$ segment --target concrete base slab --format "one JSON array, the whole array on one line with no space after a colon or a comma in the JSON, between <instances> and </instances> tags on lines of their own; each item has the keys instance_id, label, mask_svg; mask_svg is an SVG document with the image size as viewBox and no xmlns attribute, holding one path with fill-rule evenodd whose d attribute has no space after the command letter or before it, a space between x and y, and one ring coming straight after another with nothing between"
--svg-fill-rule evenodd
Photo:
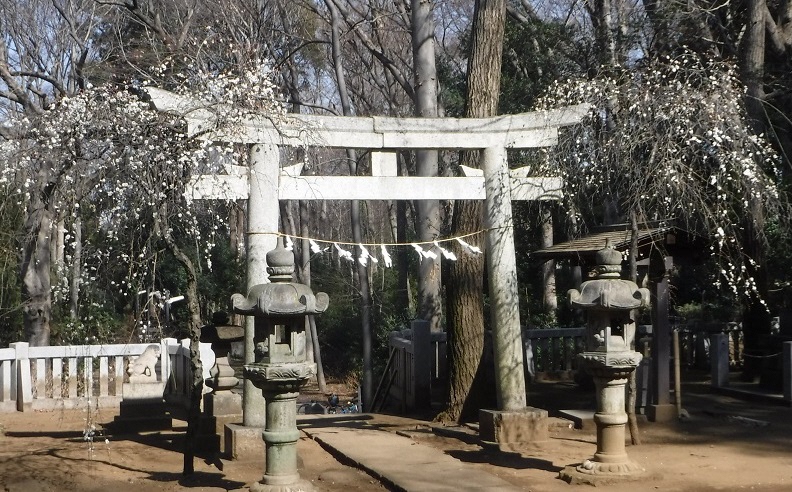
<instances>
[{"instance_id":1,"label":"concrete base slab","mask_svg":"<svg viewBox=\"0 0 792 492\"><path fill-rule=\"evenodd\" d=\"M569 419L561 417L548 417L548 427L550 430L557 429L570 429L574 428L574 422Z\"/></svg>"},{"instance_id":2,"label":"concrete base slab","mask_svg":"<svg viewBox=\"0 0 792 492\"><path fill-rule=\"evenodd\" d=\"M109 425L110 430L117 433L131 433L162 430L170 430L172 426L172 419L168 414L166 404L162 397L161 390L165 387L158 384L142 383L131 384L127 383L124 387L124 398L119 405L119 413ZM159 391L156 386L160 387Z\"/></svg>"},{"instance_id":3,"label":"concrete base slab","mask_svg":"<svg viewBox=\"0 0 792 492\"><path fill-rule=\"evenodd\" d=\"M218 433L216 418L208 416L202 414L198 423L195 446L198 451L210 453L216 453L221 452L222 438L223 427ZM187 420L177 419L174 418L173 425L173 430L187 432L188 424Z\"/></svg>"},{"instance_id":4,"label":"concrete base slab","mask_svg":"<svg viewBox=\"0 0 792 492\"><path fill-rule=\"evenodd\" d=\"M216 434L199 434L196 438L196 450L201 452L212 453L216 453L220 451L221 441L220 436Z\"/></svg>"},{"instance_id":5,"label":"concrete base slab","mask_svg":"<svg viewBox=\"0 0 792 492\"><path fill-rule=\"evenodd\" d=\"M204 412L213 416L242 415L242 395L226 391L224 392L216 393L204 394Z\"/></svg>"},{"instance_id":6,"label":"concrete base slab","mask_svg":"<svg viewBox=\"0 0 792 492\"><path fill-rule=\"evenodd\" d=\"M646 414L649 421L656 422L667 422L677 420L678 416L676 406L672 404L659 404L657 405L649 405L647 408Z\"/></svg>"},{"instance_id":7,"label":"concrete base slab","mask_svg":"<svg viewBox=\"0 0 792 492\"><path fill-rule=\"evenodd\" d=\"M484 444L496 446L503 451L513 451L521 446L549 440L548 423L548 411L533 407L525 407L523 410L515 411L479 410L479 436Z\"/></svg>"},{"instance_id":8,"label":"concrete base slab","mask_svg":"<svg viewBox=\"0 0 792 492\"><path fill-rule=\"evenodd\" d=\"M595 430L596 426L593 419L595 411L591 410L578 410L570 409L568 410L559 410L558 412L560 416L573 422L575 429L590 430Z\"/></svg>"},{"instance_id":9,"label":"concrete base slab","mask_svg":"<svg viewBox=\"0 0 792 492\"><path fill-rule=\"evenodd\" d=\"M264 429L260 427L247 427L237 423L225 424L224 433L224 453L230 460L245 461L261 461L265 460L265 446L262 434Z\"/></svg>"},{"instance_id":10,"label":"concrete base slab","mask_svg":"<svg viewBox=\"0 0 792 492\"><path fill-rule=\"evenodd\" d=\"M134 400L121 400L119 407L119 413L118 418L123 419L154 418L158 418L167 416L167 408L165 403L160 397L159 399L143 400L144 399Z\"/></svg>"},{"instance_id":11,"label":"concrete base slab","mask_svg":"<svg viewBox=\"0 0 792 492\"><path fill-rule=\"evenodd\" d=\"M219 438L219 452L224 456L230 456L230 454L225 447L226 446L225 429L228 424L232 424L242 422L242 415L223 415L213 417L214 423L214 434Z\"/></svg>"}]
</instances>

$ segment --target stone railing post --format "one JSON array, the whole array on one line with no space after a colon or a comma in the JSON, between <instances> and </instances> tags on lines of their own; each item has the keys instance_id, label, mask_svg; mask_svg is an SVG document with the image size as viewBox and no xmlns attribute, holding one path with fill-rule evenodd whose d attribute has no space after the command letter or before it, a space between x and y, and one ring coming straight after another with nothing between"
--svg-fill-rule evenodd
<instances>
[{"instance_id":1,"label":"stone railing post","mask_svg":"<svg viewBox=\"0 0 792 492\"><path fill-rule=\"evenodd\" d=\"M29 356L29 343L25 342L10 343L9 347L15 349L15 358L13 374L14 380L12 383L12 396L16 401L17 411L30 411L32 408L32 386Z\"/></svg>"},{"instance_id":2,"label":"stone railing post","mask_svg":"<svg viewBox=\"0 0 792 492\"><path fill-rule=\"evenodd\" d=\"M161 340L160 362L161 380L163 382L168 386L168 382L173 377L173 381L176 382L172 360L170 354L170 347L178 345L177 339L168 337Z\"/></svg>"}]
</instances>

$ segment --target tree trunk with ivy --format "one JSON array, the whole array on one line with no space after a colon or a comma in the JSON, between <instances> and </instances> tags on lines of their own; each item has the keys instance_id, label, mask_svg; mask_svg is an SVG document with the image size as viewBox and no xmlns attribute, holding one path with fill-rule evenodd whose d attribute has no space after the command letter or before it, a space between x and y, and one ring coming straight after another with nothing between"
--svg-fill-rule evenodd
<instances>
[{"instance_id":1,"label":"tree trunk with ivy","mask_svg":"<svg viewBox=\"0 0 792 492\"><path fill-rule=\"evenodd\" d=\"M747 198L748 208L744 221L743 249L749 260L746 264L747 276L755 281L755 290L744 297L743 310L744 356L744 379L749 380L759 378L762 371L762 357L768 350L766 344L771 328L771 316L765 303L768 297L768 282L766 254L766 245L764 239L765 211L760 199L752 196ZM756 134L763 134L767 127L767 116L764 104L766 94L764 89L766 40L766 34L773 25L765 22L765 17L770 15L765 0L749 0L747 4L747 27L743 43L740 63L741 77L746 87L745 105L751 127Z\"/></svg>"},{"instance_id":2,"label":"tree trunk with ivy","mask_svg":"<svg viewBox=\"0 0 792 492\"><path fill-rule=\"evenodd\" d=\"M189 396L187 412L187 428L183 452L183 475L189 475L194 473L194 460L201 415L201 402L204 387L203 368L200 356L200 340L201 330L200 305L198 299L198 278L194 262L177 244L173 238L168 232L168 228L160 226L156 228L164 232L163 237L168 250L180 264L184 270L186 277L186 286L185 299L188 312L188 330L190 337L190 366L192 377L189 388Z\"/></svg>"}]
</instances>

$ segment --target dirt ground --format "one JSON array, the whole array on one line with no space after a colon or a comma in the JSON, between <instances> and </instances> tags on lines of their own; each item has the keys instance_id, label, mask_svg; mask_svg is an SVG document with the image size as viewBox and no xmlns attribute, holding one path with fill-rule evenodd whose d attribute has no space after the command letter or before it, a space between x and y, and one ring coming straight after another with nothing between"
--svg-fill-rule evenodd
<instances>
[{"instance_id":1,"label":"dirt ground","mask_svg":"<svg viewBox=\"0 0 792 492\"><path fill-rule=\"evenodd\" d=\"M188 488L199 491L236 490L262 478L263 463L226 462L210 456L195 458L195 474L187 478L181 477L183 428L177 420L173 431L111 436L102 430L102 424L112 421L118 409L107 408L77 411L69 410L47 412L0 414L4 434L0 439L0 486L7 491L52 491L59 490L170 491ZM691 418L667 424L641 423L642 445L627 447L630 457L648 469L641 481L603 487L610 491L660 490L669 491L750 490L792 490L792 421L789 407L753 403L710 394L705 384L688 383L683 393L683 403ZM436 436L427 420L380 415L359 424L403 432L419 443L440 449L470 466L501 477L522 490L535 492L585 490L590 486L569 485L556 478L564 466L580 462L595 452L595 431L554 427L549 441L513 454L482 449L474 440ZM386 490L379 482L362 471L339 462L315 442L304 436L298 444L302 477L312 482L319 491L367 491ZM594 396L566 383L540 383L531 385L530 404L553 411L558 408L587 408ZM91 442L84 435L93 425L96 429Z\"/></svg>"}]
</instances>

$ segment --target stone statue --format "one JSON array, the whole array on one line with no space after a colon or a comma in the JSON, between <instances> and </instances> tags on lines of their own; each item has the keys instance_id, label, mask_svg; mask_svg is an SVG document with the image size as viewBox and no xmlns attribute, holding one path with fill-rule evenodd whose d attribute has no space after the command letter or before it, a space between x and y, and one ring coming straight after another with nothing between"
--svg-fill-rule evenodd
<instances>
[{"instance_id":1,"label":"stone statue","mask_svg":"<svg viewBox=\"0 0 792 492\"><path fill-rule=\"evenodd\" d=\"M147 347L141 355L134 360L130 361L127 372L129 376L129 383L148 383L157 382L156 371L156 365L160 356L161 350L159 345L152 344Z\"/></svg>"}]
</instances>

